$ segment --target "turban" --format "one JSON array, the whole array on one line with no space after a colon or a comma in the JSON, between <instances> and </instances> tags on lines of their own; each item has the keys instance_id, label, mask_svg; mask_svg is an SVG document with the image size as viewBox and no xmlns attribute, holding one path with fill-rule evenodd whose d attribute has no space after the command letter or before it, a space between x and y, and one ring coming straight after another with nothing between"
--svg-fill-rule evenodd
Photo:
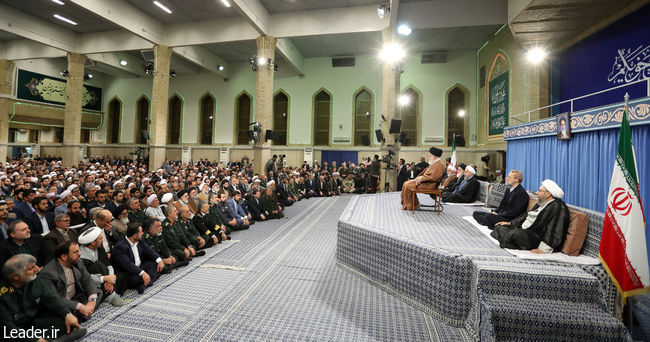
<instances>
[{"instance_id":1,"label":"turban","mask_svg":"<svg viewBox=\"0 0 650 342\"><path fill-rule=\"evenodd\" d=\"M468 165L465 169L465 170L470 172L474 175L476 174L476 170L470 165Z\"/></svg>"},{"instance_id":2,"label":"turban","mask_svg":"<svg viewBox=\"0 0 650 342\"><path fill-rule=\"evenodd\" d=\"M168 184L167 180L163 179L162 179L159 184L162 185Z\"/></svg>"},{"instance_id":3,"label":"turban","mask_svg":"<svg viewBox=\"0 0 650 342\"><path fill-rule=\"evenodd\" d=\"M553 181L549 179L547 179L542 182L542 186L555 198L558 199L562 199L564 195L564 193L562 189Z\"/></svg>"},{"instance_id":4,"label":"turban","mask_svg":"<svg viewBox=\"0 0 650 342\"><path fill-rule=\"evenodd\" d=\"M153 200L157 198L156 194L151 194L147 199L147 203L150 207Z\"/></svg>"},{"instance_id":5,"label":"turban","mask_svg":"<svg viewBox=\"0 0 650 342\"><path fill-rule=\"evenodd\" d=\"M428 152L437 157L440 157L442 154L442 150L438 148L432 146Z\"/></svg>"},{"instance_id":6,"label":"turban","mask_svg":"<svg viewBox=\"0 0 650 342\"><path fill-rule=\"evenodd\" d=\"M95 241L99 237L101 233L101 229L100 228L95 226L95 227L90 228L82 233L78 238L78 240L79 244L83 245L87 245Z\"/></svg>"},{"instance_id":7,"label":"turban","mask_svg":"<svg viewBox=\"0 0 650 342\"><path fill-rule=\"evenodd\" d=\"M127 210L127 206L123 204L121 204L112 210L111 212L114 218L116 218L126 210Z\"/></svg>"},{"instance_id":8,"label":"turban","mask_svg":"<svg viewBox=\"0 0 650 342\"><path fill-rule=\"evenodd\" d=\"M161 202L165 204L170 202L172 200L173 196L171 193L166 193L162 196L162 200Z\"/></svg>"},{"instance_id":9,"label":"turban","mask_svg":"<svg viewBox=\"0 0 650 342\"><path fill-rule=\"evenodd\" d=\"M185 189L181 190L177 193L178 198L180 198L184 195L188 193L189 192Z\"/></svg>"},{"instance_id":10,"label":"turban","mask_svg":"<svg viewBox=\"0 0 650 342\"><path fill-rule=\"evenodd\" d=\"M74 184L71 185L66 189L71 192L78 188L78 185Z\"/></svg>"},{"instance_id":11,"label":"turban","mask_svg":"<svg viewBox=\"0 0 650 342\"><path fill-rule=\"evenodd\" d=\"M64 199L71 194L71 191L67 190L63 191L59 196L59 198Z\"/></svg>"},{"instance_id":12,"label":"turban","mask_svg":"<svg viewBox=\"0 0 650 342\"><path fill-rule=\"evenodd\" d=\"M271 184L275 184L275 181L273 180L271 180L267 182L267 186L270 186Z\"/></svg>"}]
</instances>

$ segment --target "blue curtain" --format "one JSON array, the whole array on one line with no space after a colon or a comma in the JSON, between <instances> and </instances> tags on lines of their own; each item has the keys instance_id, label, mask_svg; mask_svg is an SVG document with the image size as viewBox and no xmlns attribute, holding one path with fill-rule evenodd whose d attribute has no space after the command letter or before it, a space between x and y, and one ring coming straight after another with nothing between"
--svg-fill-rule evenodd
<instances>
[{"instance_id":1,"label":"blue curtain","mask_svg":"<svg viewBox=\"0 0 650 342\"><path fill-rule=\"evenodd\" d=\"M518 169L522 171L524 176L523 186L527 189L536 191L544 179L552 179L564 190L567 203L601 212L606 210L606 201L617 151L619 134L619 128L578 133L574 133L570 141L561 141L553 136L508 141L507 170ZM635 151L640 188L640 194L646 217L650 214L650 179L650 154L646 151L650 143L650 125L639 125L631 128ZM650 231L646 229L646 241L650 242ZM649 250L648 254L650 257L650 243L648 243Z\"/></svg>"},{"instance_id":2,"label":"blue curtain","mask_svg":"<svg viewBox=\"0 0 650 342\"><path fill-rule=\"evenodd\" d=\"M341 165L341 162L345 162L347 163L351 162L357 164L358 162L358 151L321 151L321 167L323 162L328 162L329 165L331 165L332 161L336 161L337 165Z\"/></svg>"}]
</instances>

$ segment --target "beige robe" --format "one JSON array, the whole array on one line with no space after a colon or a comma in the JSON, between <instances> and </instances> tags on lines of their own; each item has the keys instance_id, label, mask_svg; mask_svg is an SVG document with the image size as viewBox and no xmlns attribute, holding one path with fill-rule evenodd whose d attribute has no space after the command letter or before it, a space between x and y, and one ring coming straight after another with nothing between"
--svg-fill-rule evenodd
<instances>
[{"instance_id":1,"label":"beige robe","mask_svg":"<svg viewBox=\"0 0 650 342\"><path fill-rule=\"evenodd\" d=\"M413 196L413 192L419 189L432 190L437 189L444 172L445 172L445 166L442 161L438 159L426 169L420 173L421 181L420 185L416 185L416 179L410 180L403 184L401 195L401 202L403 206L402 210L413 210L413 208L419 206L419 202L417 196Z\"/></svg>"}]
</instances>

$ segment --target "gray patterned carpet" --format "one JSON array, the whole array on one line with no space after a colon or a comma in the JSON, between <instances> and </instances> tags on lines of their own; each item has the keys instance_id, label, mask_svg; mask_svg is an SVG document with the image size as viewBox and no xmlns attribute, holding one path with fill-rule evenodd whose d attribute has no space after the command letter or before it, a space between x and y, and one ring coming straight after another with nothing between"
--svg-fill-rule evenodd
<instances>
[{"instance_id":1,"label":"gray patterned carpet","mask_svg":"<svg viewBox=\"0 0 650 342\"><path fill-rule=\"evenodd\" d=\"M132 302L121 308L108 307L98 311L92 319L83 325L90 330L85 341L381 341L464 341L469 339L465 330L449 326L436 320L356 276L335 265L337 221L352 196L304 200L287 209L288 219L257 223L248 230L233 233L233 241L219 245L184 269L163 277L141 296L131 293Z\"/></svg>"}]
</instances>

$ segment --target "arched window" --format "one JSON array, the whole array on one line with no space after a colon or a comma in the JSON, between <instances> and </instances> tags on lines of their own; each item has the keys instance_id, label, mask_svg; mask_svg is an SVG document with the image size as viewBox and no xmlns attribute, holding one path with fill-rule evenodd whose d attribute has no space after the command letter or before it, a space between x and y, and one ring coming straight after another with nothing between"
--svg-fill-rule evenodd
<instances>
[{"instance_id":1,"label":"arched window","mask_svg":"<svg viewBox=\"0 0 650 342\"><path fill-rule=\"evenodd\" d=\"M362 89L355 95L354 100L355 117L354 128L354 146L369 146L372 137L371 130L371 123L373 108L373 96L368 90Z\"/></svg>"},{"instance_id":2,"label":"arched window","mask_svg":"<svg viewBox=\"0 0 650 342\"><path fill-rule=\"evenodd\" d=\"M287 124L288 120L289 112L288 96L284 92L280 91L274 97L274 109L273 113L274 117L273 128L274 134L276 138L273 143L275 145L287 145Z\"/></svg>"},{"instance_id":3,"label":"arched window","mask_svg":"<svg viewBox=\"0 0 650 342\"><path fill-rule=\"evenodd\" d=\"M248 133L250 121L251 111L251 97L245 93L242 93L236 100L236 109L237 117L236 115L237 133L237 145L248 145Z\"/></svg>"},{"instance_id":4,"label":"arched window","mask_svg":"<svg viewBox=\"0 0 650 342\"><path fill-rule=\"evenodd\" d=\"M314 145L320 146L329 145L330 139L330 127L331 105L331 96L326 91L322 90L314 97L314 121L313 125L314 129L313 135L314 139Z\"/></svg>"},{"instance_id":5,"label":"arched window","mask_svg":"<svg viewBox=\"0 0 650 342\"><path fill-rule=\"evenodd\" d=\"M142 96L137 102L136 112L135 133L135 140L136 144L147 144L148 142L149 133L150 101L146 96Z\"/></svg>"},{"instance_id":6,"label":"arched window","mask_svg":"<svg viewBox=\"0 0 650 342\"><path fill-rule=\"evenodd\" d=\"M408 103L400 107L402 121L401 128L401 132L406 132L406 139L400 144L403 146L416 146L418 143L418 119L420 111L420 104L419 93L413 88L410 87L401 94L409 99Z\"/></svg>"},{"instance_id":7,"label":"arched window","mask_svg":"<svg viewBox=\"0 0 650 342\"><path fill-rule=\"evenodd\" d=\"M212 144L213 129L215 106L215 100L210 94L206 94L200 101L200 126L199 133L200 131L199 143L201 144L208 145Z\"/></svg>"},{"instance_id":8,"label":"arched window","mask_svg":"<svg viewBox=\"0 0 650 342\"><path fill-rule=\"evenodd\" d=\"M467 115L467 102L466 104L467 97L466 93L460 86L456 86L447 93L447 145L451 147L454 134L456 135L456 146L463 147L466 145L465 122Z\"/></svg>"},{"instance_id":9,"label":"arched window","mask_svg":"<svg viewBox=\"0 0 650 342\"><path fill-rule=\"evenodd\" d=\"M168 144L181 144L181 133L183 102L179 95L174 95L169 102L168 125Z\"/></svg>"},{"instance_id":10,"label":"arched window","mask_svg":"<svg viewBox=\"0 0 650 342\"><path fill-rule=\"evenodd\" d=\"M122 108L122 104L116 97L109 102L108 110L108 114L106 130L107 143L112 144L119 143L120 135L120 120Z\"/></svg>"}]
</instances>

